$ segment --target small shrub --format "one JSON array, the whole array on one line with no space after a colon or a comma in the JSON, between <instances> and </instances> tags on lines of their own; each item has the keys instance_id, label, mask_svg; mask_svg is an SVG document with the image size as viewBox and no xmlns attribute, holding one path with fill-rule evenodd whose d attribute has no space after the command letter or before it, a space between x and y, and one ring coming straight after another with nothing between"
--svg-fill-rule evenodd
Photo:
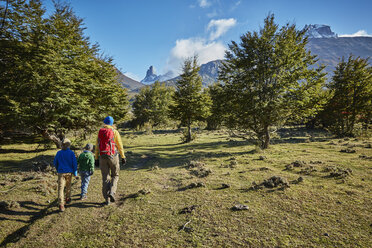
<instances>
[{"instance_id":1,"label":"small shrub","mask_svg":"<svg viewBox=\"0 0 372 248\"><path fill-rule=\"evenodd\" d=\"M149 135L153 134L152 127L151 123L148 123L148 122L144 124L145 134Z\"/></svg>"},{"instance_id":2,"label":"small shrub","mask_svg":"<svg viewBox=\"0 0 372 248\"><path fill-rule=\"evenodd\" d=\"M189 141L187 140L188 138L188 131L185 127L185 129L183 129L181 137L181 141L185 143L185 142ZM197 136L196 132L192 132L191 135L191 141L195 140L197 137Z\"/></svg>"}]
</instances>

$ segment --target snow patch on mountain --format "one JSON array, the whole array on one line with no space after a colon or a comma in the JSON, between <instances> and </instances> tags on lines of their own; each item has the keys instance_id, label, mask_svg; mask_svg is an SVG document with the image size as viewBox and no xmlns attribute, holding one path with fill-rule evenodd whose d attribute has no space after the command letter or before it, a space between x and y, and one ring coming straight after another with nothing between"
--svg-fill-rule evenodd
<instances>
[{"instance_id":1,"label":"snow patch on mountain","mask_svg":"<svg viewBox=\"0 0 372 248\"><path fill-rule=\"evenodd\" d=\"M310 38L336 38L339 36L333 32L330 27L331 26L320 24L315 24L313 25L305 25L304 29L307 29L307 31L306 35Z\"/></svg>"}]
</instances>

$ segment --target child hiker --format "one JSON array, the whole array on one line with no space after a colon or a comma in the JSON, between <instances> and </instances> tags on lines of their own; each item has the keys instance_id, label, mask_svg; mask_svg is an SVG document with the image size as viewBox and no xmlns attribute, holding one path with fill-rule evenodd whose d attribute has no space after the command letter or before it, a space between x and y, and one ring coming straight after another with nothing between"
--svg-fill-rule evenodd
<instances>
[{"instance_id":1,"label":"child hiker","mask_svg":"<svg viewBox=\"0 0 372 248\"><path fill-rule=\"evenodd\" d=\"M62 143L62 150L58 151L54 159L54 166L56 167L58 175L58 202L60 211L64 212L65 208L64 205L71 202L71 185L72 173L77 179L77 161L74 152L70 150L71 142L69 139L64 139ZM66 193L64 191L66 186Z\"/></svg>"},{"instance_id":2,"label":"child hiker","mask_svg":"<svg viewBox=\"0 0 372 248\"><path fill-rule=\"evenodd\" d=\"M87 193L88 187L90 180L91 175L93 175L94 171L95 159L93 153L92 154L93 149L93 145L89 143L84 147L84 149L83 153L81 153L77 160L78 164L79 171L81 178L81 195L80 200L84 200L87 199Z\"/></svg>"}]
</instances>

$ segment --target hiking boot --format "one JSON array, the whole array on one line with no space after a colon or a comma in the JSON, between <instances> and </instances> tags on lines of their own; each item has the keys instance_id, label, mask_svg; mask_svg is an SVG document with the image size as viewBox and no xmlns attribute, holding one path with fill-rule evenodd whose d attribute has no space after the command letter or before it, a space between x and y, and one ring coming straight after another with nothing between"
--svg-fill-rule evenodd
<instances>
[{"instance_id":1,"label":"hiking boot","mask_svg":"<svg viewBox=\"0 0 372 248\"><path fill-rule=\"evenodd\" d=\"M65 210L65 208L63 204L60 204L59 207L60 212L64 212Z\"/></svg>"},{"instance_id":2,"label":"hiking boot","mask_svg":"<svg viewBox=\"0 0 372 248\"><path fill-rule=\"evenodd\" d=\"M108 196L110 200L110 202L115 202L115 197L111 194L108 195Z\"/></svg>"},{"instance_id":3,"label":"hiking boot","mask_svg":"<svg viewBox=\"0 0 372 248\"><path fill-rule=\"evenodd\" d=\"M110 203L110 198L109 198L105 200L104 205L108 206L109 204L110 206L111 201Z\"/></svg>"},{"instance_id":4,"label":"hiking boot","mask_svg":"<svg viewBox=\"0 0 372 248\"><path fill-rule=\"evenodd\" d=\"M71 202L71 198L66 198L65 200L66 204L72 203Z\"/></svg>"},{"instance_id":5,"label":"hiking boot","mask_svg":"<svg viewBox=\"0 0 372 248\"><path fill-rule=\"evenodd\" d=\"M80 197L80 200L86 200L88 198L86 197L88 196L84 195Z\"/></svg>"}]
</instances>

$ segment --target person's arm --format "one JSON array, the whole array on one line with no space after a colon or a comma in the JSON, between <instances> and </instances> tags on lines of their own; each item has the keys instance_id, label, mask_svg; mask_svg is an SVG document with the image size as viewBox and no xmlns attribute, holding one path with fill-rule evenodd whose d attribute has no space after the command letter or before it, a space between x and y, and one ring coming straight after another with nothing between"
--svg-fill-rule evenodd
<instances>
[{"instance_id":1,"label":"person's arm","mask_svg":"<svg viewBox=\"0 0 372 248\"><path fill-rule=\"evenodd\" d=\"M95 148L94 154L95 156L95 160L98 160L99 158L99 147L98 138L98 134L97 136Z\"/></svg>"},{"instance_id":2,"label":"person's arm","mask_svg":"<svg viewBox=\"0 0 372 248\"><path fill-rule=\"evenodd\" d=\"M122 142L121 137L118 131L116 130L114 130L114 140L117 148L120 154L122 159L125 159L125 156Z\"/></svg>"},{"instance_id":3,"label":"person's arm","mask_svg":"<svg viewBox=\"0 0 372 248\"><path fill-rule=\"evenodd\" d=\"M73 172L75 177L79 176L78 175L77 170L77 162L74 152L72 152L72 156L73 168Z\"/></svg>"},{"instance_id":4,"label":"person's arm","mask_svg":"<svg viewBox=\"0 0 372 248\"><path fill-rule=\"evenodd\" d=\"M95 162L95 158L93 154L91 153L89 154L92 156L89 156L89 162L88 160L90 172L92 173L94 172Z\"/></svg>"}]
</instances>

